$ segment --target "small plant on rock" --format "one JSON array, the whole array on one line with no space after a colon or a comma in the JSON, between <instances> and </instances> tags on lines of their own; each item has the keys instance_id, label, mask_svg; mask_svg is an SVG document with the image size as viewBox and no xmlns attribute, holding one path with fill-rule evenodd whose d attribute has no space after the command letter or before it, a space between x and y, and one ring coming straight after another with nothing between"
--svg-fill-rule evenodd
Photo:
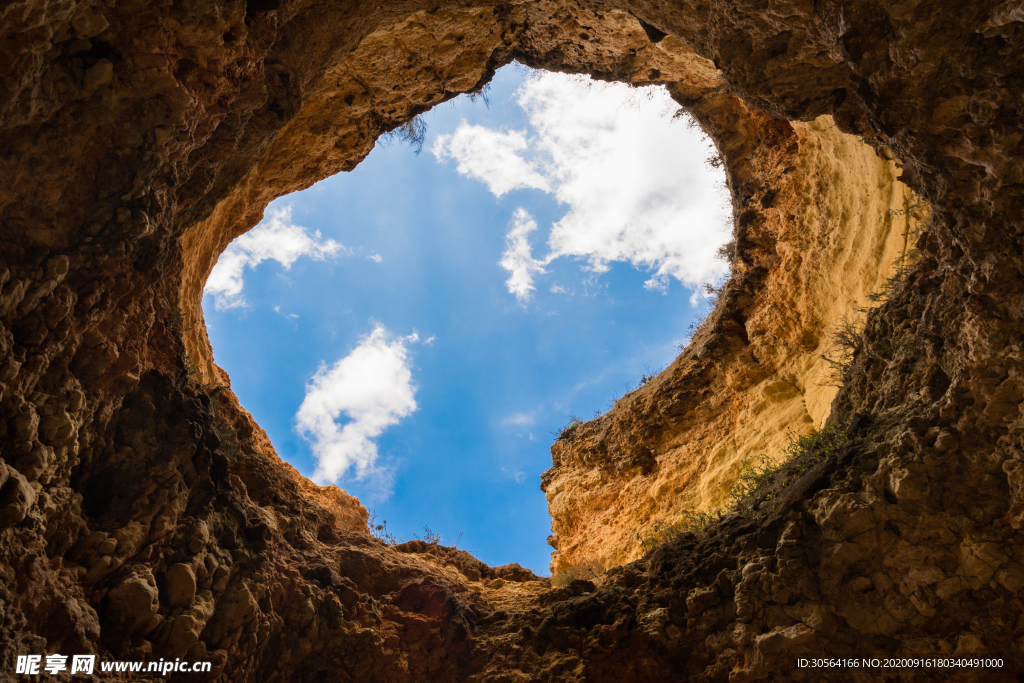
<instances>
[{"instance_id":1,"label":"small plant on rock","mask_svg":"<svg viewBox=\"0 0 1024 683\"><path fill-rule=\"evenodd\" d=\"M721 168L724 164L724 160L720 155L716 153L707 157L705 160L705 164L711 168L716 169Z\"/></svg>"},{"instance_id":2,"label":"small plant on rock","mask_svg":"<svg viewBox=\"0 0 1024 683\"><path fill-rule=\"evenodd\" d=\"M184 315L179 307L175 306L172 310L167 319L167 328L173 331L182 331L184 322Z\"/></svg>"},{"instance_id":3,"label":"small plant on rock","mask_svg":"<svg viewBox=\"0 0 1024 683\"><path fill-rule=\"evenodd\" d=\"M828 350L819 357L827 363L829 370L825 386L843 387L853 366L854 355L861 342L862 331L855 321L844 316L836 326L831 330L829 337L830 344Z\"/></svg>"},{"instance_id":4,"label":"small plant on rock","mask_svg":"<svg viewBox=\"0 0 1024 683\"><path fill-rule=\"evenodd\" d=\"M656 378L663 370L659 370L651 371L645 368L647 371L641 377L639 386L644 386L648 384Z\"/></svg>"},{"instance_id":5,"label":"small plant on rock","mask_svg":"<svg viewBox=\"0 0 1024 683\"><path fill-rule=\"evenodd\" d=\"M849 439L847 427L836 420L830 420L817 432L799 436L793 435L785 449L785 456L777 463L762 455L757 458L743 461L740 475L729 491L730 507L743 515L759 518L764 506L776 500L782 491L802 475L817 465L836 456L839 450Z\"/></svg>"},{"instance_id":6,"label":"small plant on rock","mask_svg":"<svg viewBox=\"0 0 1024 683\"><path fill-rule=\"evenodd\" d=\"M716 251L715 258L719 260L723 261L729 265L730 269L734 269L736 265L737 251L736 241L733 240L719 247Z\"/></svg>"},{"instance_id":7,"label":"small plant on rock","mask_svg":"<svg viewBox=\"0 0 1024 683\"><path fill-rule=\"evenodd\" d=\"M680 521L672 522L655 522L653 530L645 534L637 533L636 539L646 558L657 548L686 534L705 532L728 515L736 514L759 520L771 504L778 500L783 491L812 468L837 456L842 447L849 439L847 425L835 420L829 420L819 431L801 436L793 435L784 451L784 456L778 463L763 455L742 461L740 474L729 490L728 504L720 508L706 511L684 510Z\"/></svg>"},{"instance_id":8,"label":"small plant on rock","mask_svg":"<svg viewBox=\"0 0 1024 683\"><path fill-rule=\"evenodd\" d=\"M585 423L576 416L571 416L569 423L558 431L556 434L556 441L569 440L573 439L577 434L579 428Z\"/></svg>"},{"instance_id":9,"label":"small plant on rock","mask_svg":"<svg viewBox=\"0 0 1024 683\"><path fill-rule=\"evenodd\" d=\"M367 521L367 529L370 534L379 540L383 541L387 546L393 546L403 542L393 534L388 531L386 527L388 521L384 520L379 524L376 523L376 513L374 509L370 514Z\"/></svg>"},{"instance_id":10,"label":"small plant on rock","mask_svg":"<svg viewBox=\"0 0 1024 683\"><path fill-rule=\"evenodd\" d=\"M192 329L195 325L195 321L190 322L186 320L184 313L177 305L171 311L165 322L166 327L173 332L183 332Z\"/></svg>"},{"instance_id":11,"label":"small plant on rock","mask_svg":"<svg viewBox=\"0 0 1024 683\"><path fill-rule=\"evenodd\" d=\"M412 119L403 123L391 130L380 135L378 142L382 147L386 147L395 141L401 142L410 145L417 156L422 152L428 125L421 114Z\"/></svg>"},{"instance_id":12,"label":"small plant on rock","mask_svg":"<svg viewBox=\"0 0 1024 683\"><path fill-rule=\"evenodd\" d=\"M701 533L724 516L723 508L707 511L696 511L688 508L682 512L683 519L672 523L660 521L654 521L653 530L645 534L637 533L636 540L646 556L657 547L665 543L673 540L686 533Z\"/></svg>"},{"instance_id":13,"label":"small plant on rock","mask_svg":"<svg viewBox=\"0 0 1024 683\"><path fill-rule=\"evenodd\" d=\"M428 526L424 525L424 537L421 539L430 544L439 544L441 540L441 535L431 531Z\"/></svg>"},{"instance_id":14,"label":"small plant on rock","mask_svg":"<svg viewBox=\"0 0 1024 683\"><path fill-rule=\"evenodd\" d=\"M190 351L186 351L183 358L184 365L187 379L193 382L201 383L202 377L201 369L198 361Z\"/></svg>"},{"instance_id":15,"label":"small plant on rock","mask_svg":"<svg viewBox=\"0 0 1024 683\"><path fill-rule=\"evenodd\" d=\"M915 211L925 203L921 199L917 199L915 202L906 206L902 209L890 209L886 212L887 216L893 218L909 216L913 216Z\"/></svg>"},{"instance_id":16,"label":"small plant on rock","mask_svg":"<svg viewBox=\"0 0 1024 683\"><path fill-rule=\"evenodd\" d=\"M686 337L685 341L677 346L680 352L684 352L694 338L710 317L712 312L715 310L726 288L727 280L722 279L717 284L705 283L701 286L702 292L698 291L700 298L704 300L708 305L706 309L692 320L688 326Z\"/></svg>"},{"instance_id":17,"label":"small plant on rock","mask_svg":"<svg viewBox=\"0 0 1024 683\"><path fill-rule=\"evenodd\" d=\"M468 99L472 102L482 101L484 103L485 107L489 109L491 102L491 83L489 83L476 90L467 92Z\"/></svg>"},{"instance_id":18,"label":"small plant on rock","mask_svg":"<svg viewBox=\"0 0 1024 683\"><path fill-rule=\"evenodd\" d=\"M881 304L888 300L892 294L900 285L904 281L912 263L917 259L918 253L916 249L911 249L906 252L895 259L894 264L894 270L892 274L884 280L877 291L867 295L872 302Z\"/></svg>"}]
</instances>

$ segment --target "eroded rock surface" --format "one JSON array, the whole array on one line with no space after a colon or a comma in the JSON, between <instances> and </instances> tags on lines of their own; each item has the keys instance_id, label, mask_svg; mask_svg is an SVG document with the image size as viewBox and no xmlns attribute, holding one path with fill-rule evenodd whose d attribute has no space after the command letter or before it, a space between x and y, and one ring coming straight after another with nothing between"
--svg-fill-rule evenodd
<instances>
[{"instance_id":1,"label":"eroded rock surface","mask_svg":"<svg viewBox=\"0 0 1024 683\"><path fill-rule=\"evenodd\" d=\"M916 674L925 680L1016 680L1024 670L1024 498L1021 215L1024 16L1017 2L560 2L314 3L285 0L168 3L14 0L0 15L0 458L0 677L11 678L18 653L98 653L103 659L209 659L218 680L791 680L798 655L992 653L1007 662L1000 671ZM365 532L366 510L336 487L316 487L280 461L214 364L198 307L202 286L220 251L258 221L268 201L360 163L378 135L460 92L476 90L512 58L530 65L643 84L662 82L713 138L725 163L736 216L736 265L719 307L673 366L555 450L545 485L552 500L557 568L592 557L615 567L601 579L554 587L519 567L491 568L458 551L427 545L385 546ZM778 448L787 427L805 431L829 414L850 423L851 437L835 459L804 474L759 520L731 517L701 536L685 536L636 563L627 536L691 507L714 507L744 454ZM921 255L884 303L865 315L865 330L837 395L814 384L828 329L878 289L895 256L914 246ZM813 679L874 680L874 676L832 670Z\"/></svg>"},{"instance_id":2,"label":"eroded rock surface","mask_svg":"<svg viewBox=\"0 0 1024 683\"><path fill-rule=\"evenodd\" d=\"M608 568L643 555L643 541L661 524L678 522L686 511L705 511L729 505L728 492L744 460L763 454L778 460L793 437L823 427L842 378L826 359L842 355L833 337L842 326L862 327L866 309L878 305L868 297L884 290L899 260L911 260L908 248L928 214L927 206L897 180L898 164L879 157L869 145L838 131L830 116L806 123L782 124L764 117L748 116L747 127L757 131L756 144L726 151L725 162L749 163L751 179L732 178L733 186L744 185L752 198L739 217L745 227L738 233L733 279L721 294L723 306L695 332L689 347L664 372L617 400L613 409L553 445L553 467L542 478L553 519L554 571L594 560Z\"/></svg>"}]
</instances>

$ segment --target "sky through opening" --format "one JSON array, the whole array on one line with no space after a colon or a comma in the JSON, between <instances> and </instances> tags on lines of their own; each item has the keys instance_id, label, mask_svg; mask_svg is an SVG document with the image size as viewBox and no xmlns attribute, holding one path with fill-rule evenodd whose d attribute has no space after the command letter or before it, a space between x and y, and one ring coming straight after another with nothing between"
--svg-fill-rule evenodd
<instances>
[{"instance_id":1,"label":"sky through opening","mask_svg":"<svg viewBox=\"0 0 1024 683\"><path fill-rule=\"evenodd\" d=\"M425 526L492 565L516 562L547 575L550 523L538 477L549 466L552 435L574 415L585 419L606 410L645 375L671 363L706 304L698 294L703 283L722 280L729 268L715 253L730 238L731 216L723 172L708 163L716 150L661 87L640 89L511 66L498 71L489 90L490 105L463 96L424 115L428 130L420 155L401 143L380 144L358 168L271 203L261 224L232 243L218 261L205 288L204 310L216 360L230 374L234 391L270 437L280 456L319 483L336 483L358 498L404 541L423 536Z\"/></svg>"}]
</instances>

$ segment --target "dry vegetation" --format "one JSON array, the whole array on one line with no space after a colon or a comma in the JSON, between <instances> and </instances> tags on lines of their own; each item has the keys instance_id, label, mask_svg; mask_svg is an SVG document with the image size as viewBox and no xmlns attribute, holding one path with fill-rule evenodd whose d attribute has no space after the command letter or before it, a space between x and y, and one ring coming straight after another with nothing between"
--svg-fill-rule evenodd
<instances>
[{"instance_id":1,"label":"dry vegetation","mask_svg":"<svg viewBox=\"0 0 1024 683\"><path fill-rule=\"evenodd\" d=\"M744 460L738 477L730 488L728 505L709 511L685 510L681 520L674 522L655 522L653 531L646 535L638 533L636 539L646 556L665 543L672 541L685 534L702 533L726 517L737 515L757 520L762 518L772 505L788 487L817 465L836 457L840 449L849 439L847 425L830 420L820 431L801 436L793 435L783 457L777 462L763 455Z\"/></svg>"}]
</instances>

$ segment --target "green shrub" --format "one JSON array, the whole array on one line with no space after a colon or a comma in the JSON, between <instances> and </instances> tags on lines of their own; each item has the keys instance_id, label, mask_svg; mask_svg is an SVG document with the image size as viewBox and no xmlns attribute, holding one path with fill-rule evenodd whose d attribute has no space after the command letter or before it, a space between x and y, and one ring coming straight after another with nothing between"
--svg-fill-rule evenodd
<instances>
[{"instance_id":1,"label":"green shrub","mask_svg":"<svg viewBox=\"0 0 1024 683\"><path fill-rule=\"evenodd\" d=\"M167 319L166 324L167 328L173 331L182 331L184 328L184 315L179 307L175 306L172 310Z\"/></svg>"},{"instance_id":2,"label":"green shrub","mask_svg":"<svg viewBox=\"0 0 1024 683\"><path fill-rule=\"evenodd\" d=\"M734 514L759 520L766 512L765 507L777 500L783 491L813 467L837 456L840 449L849 439L847 426L835 420L829 420L819 431L801 436L792 435L781 460L777 462L763 455L743 460L739 476L729 489L728 502L724 507L706 511L683 510L683 519L672 523L656 521L652 532L645 535L638 533L637 540L645 558L658 547L685 534L704 532L728 515Z\"/></svg>"},{"instance_id":3,"label":"green shrub","mask_svg":"<svg viewBox=\"0 0 1024 683\"><path fill-rule=\"evenodd\" d=\"M194 357L190 351L186 351L183 357L183 361L187 379L190 381L200 383L202 378L201 369L198 360Z\"/></svg>"},{"instance_id":4,"label":"green shrub","mask_svg":"<svg viewBox=\"0 0 1024 683\"><path fill-rule=\"evenodd\" d=\"M723 517L725 513L723 507L708 511L696 511L688 508L682 512L683 520L671 523L659 521L654 521L654 529L647 536L637 533L637 540L645 556L661 545L688 533L699 533L704 531Z\"/></svg>"},{"instance_id":5,"label":"green shrub","mask_svg":"<svg viewBox=\"0 0 1024 683\"><path fill-rule=\"evenodd\" d=\"M566 440L570 440L575 437L580 426L584 424L582 420L575 416L572 416L568 424L556 432L556 441Z\"/></svg>"},{"instance_id":6,"label":"green shrub","mask_svg":"<svg viewBox=\"0 0 1024 683\"><path fill-rule=\"evenodd\" d=\"M839 448L849 440L847 427L834 420L829 420L819 431L800 436L792 435L789 443L784 450L785 455L777 464L764 455L743 461L740 474L729 493L730 508L746 516L759 517L761 505L775 501L783 490L811 468L836 456Z\"/></svg>"}]
</instances>

